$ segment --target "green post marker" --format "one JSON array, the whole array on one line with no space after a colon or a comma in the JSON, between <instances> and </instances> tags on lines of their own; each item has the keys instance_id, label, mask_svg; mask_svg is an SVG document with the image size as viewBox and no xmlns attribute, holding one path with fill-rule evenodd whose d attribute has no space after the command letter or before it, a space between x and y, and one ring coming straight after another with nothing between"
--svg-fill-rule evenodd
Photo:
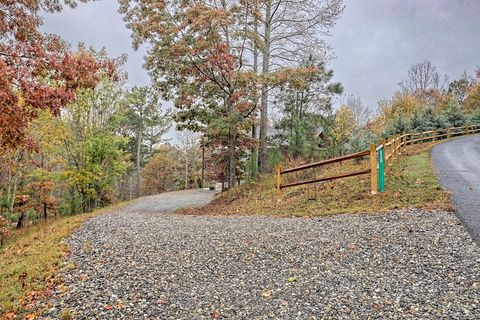
<instances>
[{"instance_id":1,"label":"green post marker","mask_svg":"<svg viewBox=\"0 0 480 320\"><path fill-rule=\"evenodd\" d=\"M379 192L384 192L385 190L385 186L384 161L384 148L383 146L377 151L378 167L378 186Z\"/></svg>"}]
</instances>

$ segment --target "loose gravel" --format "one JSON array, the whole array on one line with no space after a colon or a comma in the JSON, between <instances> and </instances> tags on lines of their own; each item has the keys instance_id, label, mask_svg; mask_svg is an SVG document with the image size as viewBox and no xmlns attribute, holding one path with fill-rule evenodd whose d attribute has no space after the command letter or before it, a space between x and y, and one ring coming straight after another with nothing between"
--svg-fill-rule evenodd
<instances>
[{"instance_id":1,"label":"loose gravel","mask_svg":"<svg viewBox=\"0 0 480 320\"><path fill-rule=\"evenodd\" d=\"M48 304L44 319L55 319L66 310L71 310L76 319L363 319L420 319L480 319L480 251L453 213L441 212L424 212L417 210L398 210L386 213L307 218L279 218L260 216L187 216L161 212L161 197L151 199L156 208L148 208L146 202L90 219L67 240L72 252L60 274L65 280L65 290L59 290ZM203 198L207 203L212 194L204 194ZM177 201L179 205L187 205L186 199Z\"/></svg>"}]
</instances>

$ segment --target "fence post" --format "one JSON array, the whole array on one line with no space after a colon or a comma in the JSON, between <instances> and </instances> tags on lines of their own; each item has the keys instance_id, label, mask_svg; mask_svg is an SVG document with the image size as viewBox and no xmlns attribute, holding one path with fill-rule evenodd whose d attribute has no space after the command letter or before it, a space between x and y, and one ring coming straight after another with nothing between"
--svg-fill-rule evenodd
<instances>
[{"instance_id":1,"label":"fence post","mask_svg":"<svg viewBox=\"0 0 480 320\"><path fill-rule=\"evenodd\" d=\"M447 130L447 139L450 139L450 127L448 127Z\"/></svg>"},{"instance_id":2,"label":"fence post","mask_svg":"<svg viewBox=\"0 0 480 320\"><path fill-rule=\"evenodd\" d=\"M467 124L465 127L465 131L466 133L464 134L468 135L469 133L469 127Z\"/></svg>"},{"instance_id":3,"label":"fence post","mask_svg":"<svg viewBox=\"0 0 480 320\"><path fill-rule=\"evenodd\" d=\"M402 147L403 149L406 145L406 134L407 133L403 132L401 138L400 136L399 151L399 155L401 155Z\"/></svg>"},{"instance_id":4,"label":"fence post","mask_svg":"<svg viewBox=\"0 0 480 320\"><path fill-rule=\"evenodd\" d=\"M391 155L392 161L395 157L396 153L396 139L397 138L393 137L391 147Z\"/></svg>"},{"instance_id":5,"label":"fence post","mask_svg":"<svg viewBox=\"0 0 480 320\"><path fill-rule=\"evenodd\" d=\"M410 145L413 145L414 144L413 139L414 141L414 132L411 132L410 135L410 140L409 138L410 142Z\"/></svg>"},{"instance_id":6,"label":"fence post","mask_svg":"<svg viewBox=\"0 0 480 320\"><path fill-rule=\"evenodd\" d=\"M396 155L396 137L394 136L392 140L391 149L392 147L392 160L395 159Z\"/></svg>"},{"instance_id":7,"label":"fence post","mask_svg":"<svg viewBox=\"0 0 480 320\"><path fill-rule=\"evenodd\" d=\"M276 170L276 188L279 193L281 190L282 177L281 175L282 171L282 167L281 165L277 165Z\"/></svg>"},{"instance_id":8,"label":"fence post","mask_svg":"<svg viewBox=\"0 0 480 320\"><path fill-rule=\"evenodd\" d=\"M432 141L436 141L437 131L435 128L433 131Z\"/></svg>"},{"instance_id":9,"label":"fence post","mask_svg":"<svg viewBox=\"0 0 480 320\"><path fill-rule=\"evenodd\" d=\"M399 142L399 138L398 134L396 138L395 136L394 144L395 154L395 159L398 156L399 152L398 148L399 146L398 140Z\"/></svg>"},{"instance_id":10,"label":"fence post","mask_svg":"<svg viewBox=\"0 0 480 320\"><path fill-rule=\"evenodd\" d=\"M419 143L423 143L424 141L424 133L422 130L421 135L421 142Z\"/></svg>"},{"instance_id":11,"label":"fence post","mask_svg":"<svg viewBox=\"0 0 480 320\"><path fill-rule=\"evenodd\" d=\"M387 146L386 148L385 143L389 140L383 139L382 138L380 143L384 146L384 153L386 159L387 156ZM388 160L385 159L385 164Z\"/></svg>"},{"instance_id":12,"label":"fence post","mask_svg":"<svg viewBox=\"0 0 480 320\"><path fill-rule=\"evenodd\" d=\"M401 154L403 137L400 135L398 138L398 155L400 156Z\"/></svg>"},{"instance_id":13,"label":"fence post","mask_svg":"<svg viewBox=\"0 0 480 320\"><path fill-rule=\"evenodd\" d=\"M377 162L377 155L376 146L374 143L370 144L370 165L371 173L370 171L371 179L371 193L372 195L377 194L378 190L378 171L377 167L378 163Z\"/></svg>"}]
</instances>

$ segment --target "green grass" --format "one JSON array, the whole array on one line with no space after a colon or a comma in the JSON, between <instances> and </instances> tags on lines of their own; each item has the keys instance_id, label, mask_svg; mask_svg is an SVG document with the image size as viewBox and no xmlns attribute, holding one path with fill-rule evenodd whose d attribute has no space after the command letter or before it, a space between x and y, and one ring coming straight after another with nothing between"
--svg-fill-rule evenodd
<instances>
[{"instance_id":1,"label":"green grass","mask_svg":"<svg viewBox=\"0 0 480 320\"><path fill-rule=\"evenodd\" d=\"M17 313L24 314L31 311L30 306L33 301L47 292L48 288L56 285L59 280L53 277L60 264L62 259L68 252L66 245L61 242L66 237L86 219L126 205L128 202L104 208L91 213L53 219L18 231L14 231L12 236L0 250L0 315L6 316L7 312L11 315Z\"/></svg>"},{"instance_id":2,"label":"green grass","mask_svg":"<svg viewBox=\"0 0 480 320\"><path fill-rule=\"evenodd\" d=\"M449 194L442 189L432 167L429 151L435 143L429 143L405 148L402 155L386 167L386 192L375 195L370 195L370 178L368 174L361 176L347 178L329 182L286 189L281 195L274 189L273 176L264 177L260 183L243 185L220 195L213 203L203 208L187 210L184 213L197 214L261 214L283 216L315 216L347 213L380 212L397 208L417 208L451 210ZM303 172L298 174L292 179L310 178L314 176L325 176L364 169L368 167L368 161L357 163L352 161L328 167L321 171Z\"/></svg>"}]
</instances>

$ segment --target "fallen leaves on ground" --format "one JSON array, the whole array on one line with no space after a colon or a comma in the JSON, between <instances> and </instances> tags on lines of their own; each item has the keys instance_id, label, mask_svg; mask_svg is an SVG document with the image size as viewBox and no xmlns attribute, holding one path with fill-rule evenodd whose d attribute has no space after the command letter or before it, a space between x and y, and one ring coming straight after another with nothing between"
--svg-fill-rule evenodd
<instances>
[{"instance_id":1,"label":"fallen leaves on ground","mask_svg":"<svg viewBox=\"0 0 480 320\"><path fill-rule=\"evenodd\" d=\"M265 289L267 290L263 290L261 294L264 298L268 298L270 297L272 293L271 290Z\"/></svg>"},{"instance_id":2,"label":"fallen leaves on ground","mask_svg":"<svg viewBox=\"0 0 480 320\"><path fill-rule=\"evenodd\" d=\"M164 305L169 304L168 300L163 298L161 298L157 300L157 304L159 304Z\"/></svg>"},{"instance_id":3,"label":"fallen leaves on ground","mask_svg":"<svg viewBox=\"0 0 480 320\"><path fill-rule=\"evenodd\" d=\"M15 318L16 318L16 314L13 312L7 312L9 313L5 314L5 320L11 320Z\"/></svg>"},{"instance_id":4,"label":"fallen leaves on ground","mask_svg":"<svg viewBox=\"0 0 480 320\"><path fill-rule=\"evenodd\" d=\"M220 311L218 310L216 310L211 313L211 317L214 319L217 319L221 317L222 315Z\"/></svg>"}]
</instances>

